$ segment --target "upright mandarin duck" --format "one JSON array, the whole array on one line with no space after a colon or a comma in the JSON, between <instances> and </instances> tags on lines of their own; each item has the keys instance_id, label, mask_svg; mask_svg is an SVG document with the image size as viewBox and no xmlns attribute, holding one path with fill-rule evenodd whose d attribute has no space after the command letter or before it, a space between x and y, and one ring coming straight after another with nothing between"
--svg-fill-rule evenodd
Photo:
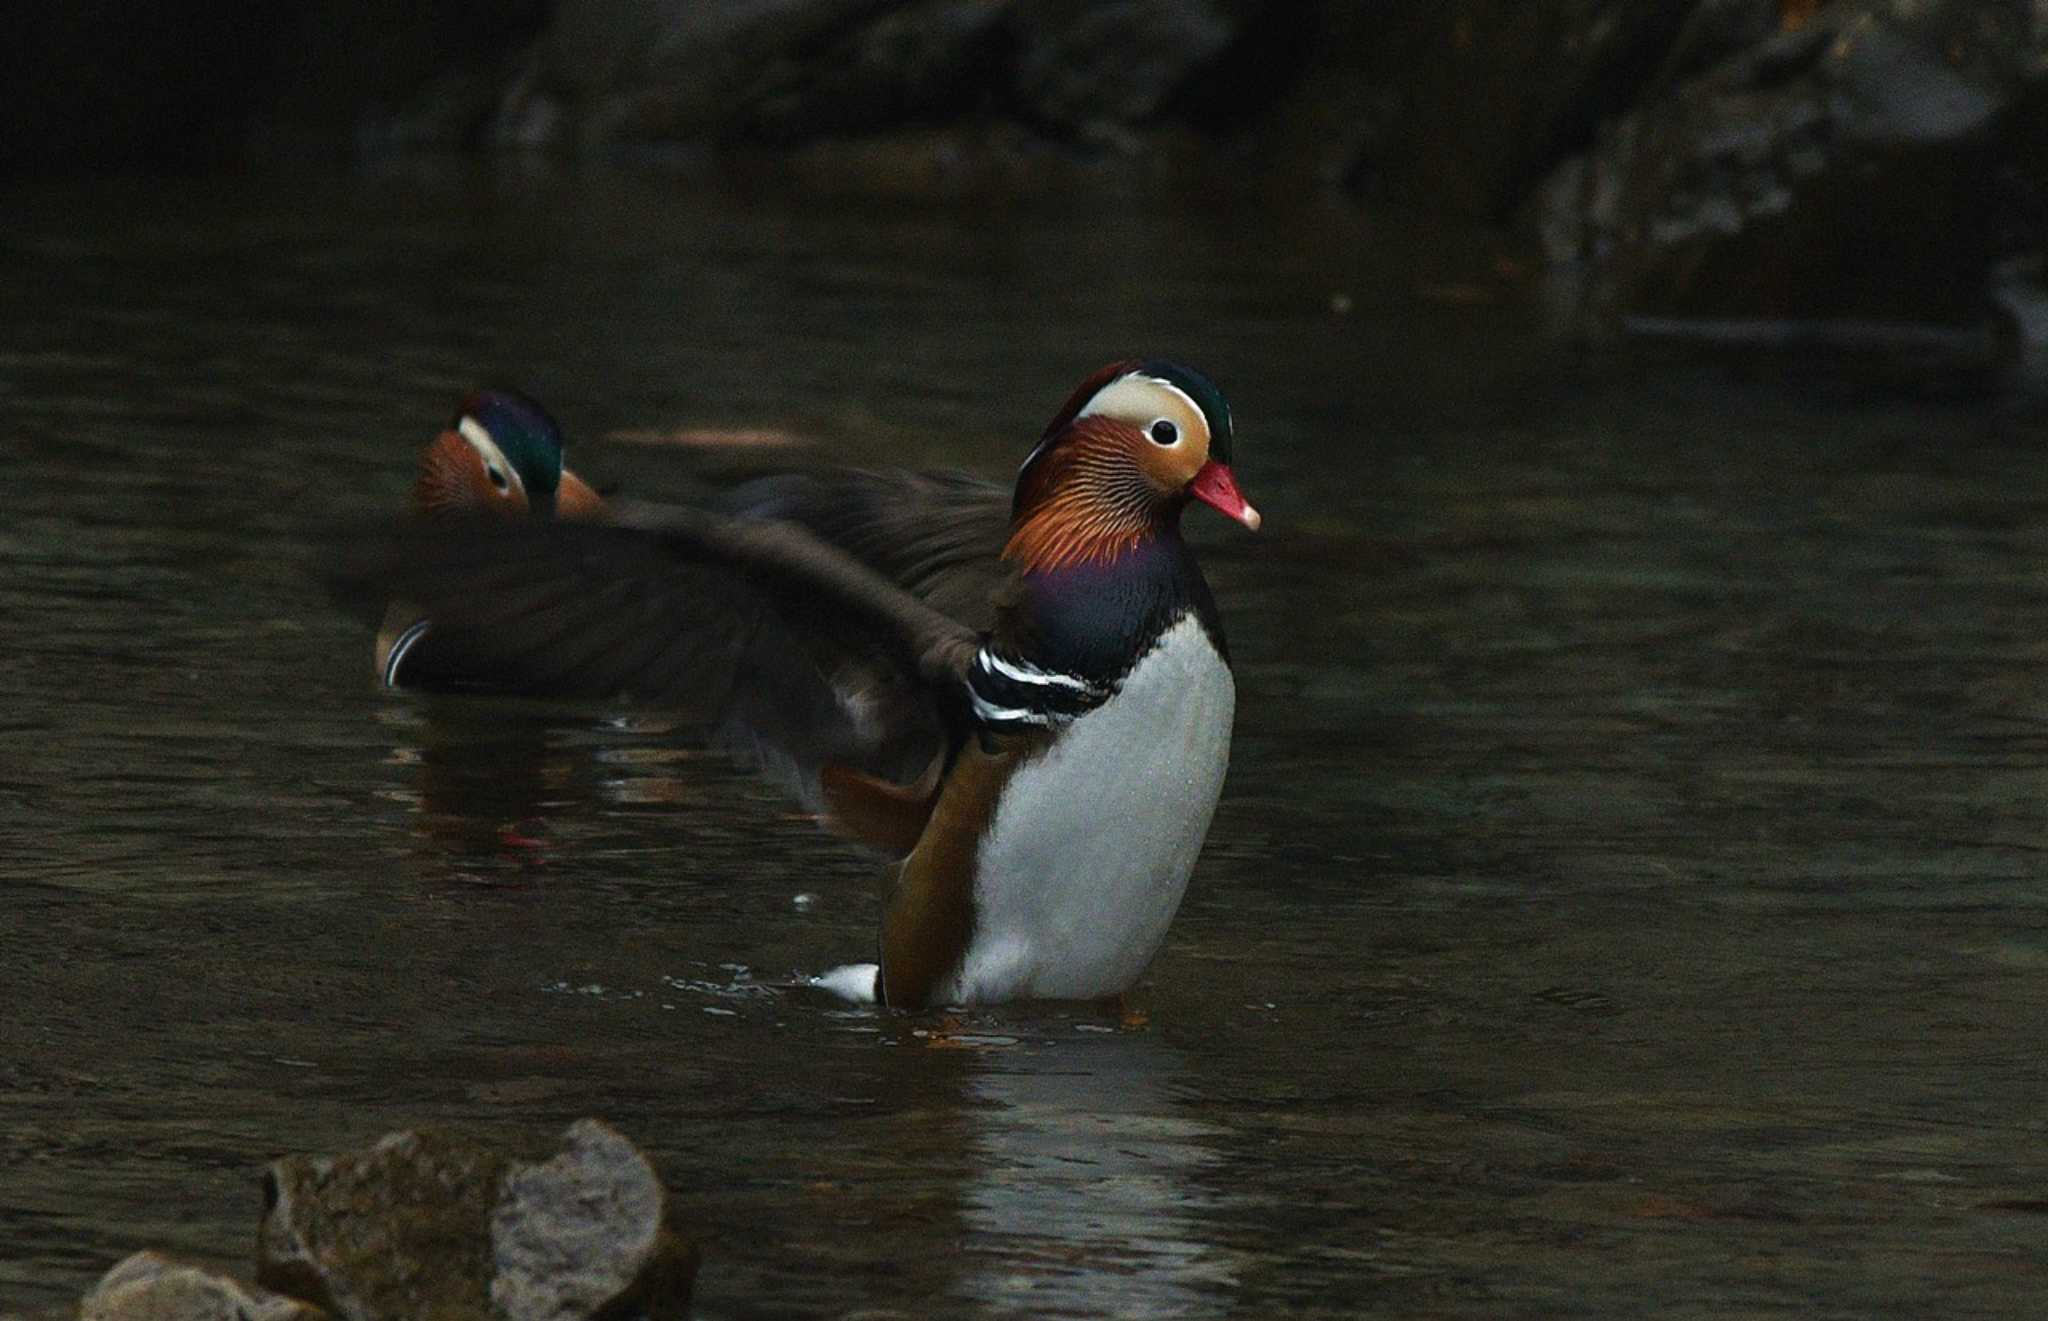
<instances>
[{"instance_id":1,"label":"upright mandarin duck","mask_svg":"<svg viewBox=\"0 0 2048 1321\"><path fill-rule=\"evenodd\" d=\"M1118 996L1136 981L1162 944L1213 815L1227 764L1235 694L1217 608L1178 523L1194 499L1255 530L1261 522L1231 474L1231 416L1215 384L1171 361L1123 361L1092 374L1059 409L1008 491L966 477L852 472L770 478L738 489L716 510L644 507L619 511L620 526L474 527L456 535L413 524L383 555L341 574L343 592L389 578L427 607L450 661L536 692L625 696L695 709L786 777L829 824L896 857L876 962L846 966L814 980L845 997L899 1007Z\"/></svg>"},{"instance_id":2,"label":"upright mandarin duck","mask_svg":"<svg viewBox=\"0 0 2048 1321\"><path fill-rule=\"evenodd\" d=\"M486 515L509 519L528 517L603 518L603 499L564 465L564 448L558 425L537 402L512 390L480 390L468 396L451 422L423 452L410 503L415 516ZM391 602L376 641L374 667L385 687L424 689L480 686L435 664L432 646L424 645L433 621L403 601Z\"/></svg>"}]
</instances>

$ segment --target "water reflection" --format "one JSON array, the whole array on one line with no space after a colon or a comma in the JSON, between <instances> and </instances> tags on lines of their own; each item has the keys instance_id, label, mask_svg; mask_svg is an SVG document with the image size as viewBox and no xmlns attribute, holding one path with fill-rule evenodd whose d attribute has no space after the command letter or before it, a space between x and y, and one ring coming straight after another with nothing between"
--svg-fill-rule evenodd
<instances>
[{"instance_id":1,"label":"water reflection","mask_svg":"<svg viewBox=\"0 0 2048 1321\"><path fill-rule=\"evenodd\" d=\"M385 699L374 717L394 740L383 761L396 772L381 796L404 805L412 815L415 852L431 877L456 880L515 879L549 865L558 847L555 818L592 807L630 810L716 806L721 786L684 769L705 756L673 722L628 715L582 716L543 704L467 698L406 696Z\"/></svg>"},{"instance_id":2,"label":"water reflection","mask_svg":"<svg viewBox=\"0 0 2048 1321\"><path fill-rule=\"evenodd\" d=\"M2034 425L1836 388L1783 392L1676 365L1620 374L1520 333L1534 311L1416 303L1416 271L1450 286L1460 254L1443 236L1225 208L1195 225L1118 199L1080 199L1070 214L843 213L591 172L509 187L470 174L27 191L0 214L0 432L15 443L1 561L0 771L0 1296L8 1306L67 1303L112 1260L145 1245L231 1258L247 1246L252 1171L283 1150L338 1150L405 1123L496 1124L537 1138L593 1111L655 1144L684 1206L717 1233L704 1279L706 1316L1073 1314L2036 1315L2043 1282L2040 1031L2048 1010L2040 857L2048 458ZM912 1050L903 1016L851 1017L749 984L856 958L874 943L873 863L799 821L773 785L652 729L500 705L469 715L370 694L367 630L335 616L305 570L319 530L401 508L421 419L493 371L529 384L573 426L578 469L656 499L713 483L716 456L689 446L601 442L606 432L773 426L818 439L806 462L1005 469L1079 365L1156 347L1213 367L1229 383L1267 533L1202 551L1230 626L1242 704L1231 781L1193 888L1152 980L1153 1032L1095 1037L1056 1015L1007 1014L1022 1041L980 1050Z\"/></svg>"},{"instance_id":3,"label":"water reflection","mask_svg":"<svg viewBox=\"0 0 2048 1321\"><path fill-rule=\"evenodd\" d=\"M1206 1240L1202 1220L1223 1207L1215 1190L1220 1130L1183 1113L1188 1061L1181 1051L1147 1034L1061 1020L1059 1036L993 1036L970 1029L913 1029L911 1038L930 1048L958 1049L961 1071L944 1070L956 1160L958 1213L975 1250L954 1262L953 1290L996 1313L1039 1316L1204 1317L1227 1313L1236 1278L1231 1255ZM414 843L432 878L517 881L543 872L553 852L576 844L559 838L550 815L580 806L661 812L677 832L673 809L717 810L716 798L728 789L672 727L621 716L589 721L503 703L436 699L387 702L378 719L397 737L386 760L395 772L389 793L414 809ZM671 978L664 992L725 998L732 988ZM895 1037L908 1020L862 1014L859 1030Z\"/></svg>"},{"instance_id":4,"label":"water reflection","mask_svg":"<svg viewBox=\"0 0 2048 1321\"><path fill-rule=\"evenodd\" d=\"M1222 1205L1214 1190L1219 1130L1182 1113L1187 1061L1183 1052L1149 1035L1115 1030L1108 1022L1059 1022L1059 1036L994 1036L968 1029L907 1029L922 1065L933 1064L932 1049L958 1050L959 1070L937 1069L954 1118L943 1146L956 1152L958 1216L976 1249L953 1263L955 1292L996 1312L1040 1316L1201 1317L1226 1313L1236 1278L1229 1254L1206 1242L1201 1219ZM675 810L719 811L718 798L731 789L671 726L620 716L590 721L500 702L391 700L378 717L395 739L386 761L394 770L389 794L413 808L415 849L437 878L518 880L542 872L555 850L574 848L551 819L565 809L655 810L681 838ZM734 988L670 976L662 994L727 999ZM853 1014L859 1032L897 1037L911 1020ZM929 1104L934 1072L920 1067L917 1089Z\"/></svg>"},{"instance_id":5,"label":"water reflection","mask_svg":"<svg viewBox=\"0 0 2048 1321\"><path fill-rule=\"evenodd\" d=\"M1183 1053L1155 1039L1126 1033L1057 1043L1028 1043L980 1054L980 1067L964 1086L975 1169L962 1191L963 1219L978 1246L958 1286L967 1297L998 1312L1038 1316L1203 1317L1226 1314L1236 1278L1230 1255L1207 1240L1201 1220L1221 1204L1209 1177L1221 1160L1211 1144L1220 1131L1180 1112L1175 1083L1187 1070Z\"/></svg>"},{"instance_id":6,"label":"water reflection","mask_svg":"<svg viewBox=\"0 0 2048 1321\"><path fill-rule=\"evenodd\" d=\"M430 875L449 880L514 880L548 863L550 847L548 809L577 794L578 781L588 781L587 756L553 746L547 723L481 703L454 700L392 701L379 708L376 719L397 737L385 761L398 772L385 795L407 805L413 811L415 851Z\"/></svg>"}]
</instances>

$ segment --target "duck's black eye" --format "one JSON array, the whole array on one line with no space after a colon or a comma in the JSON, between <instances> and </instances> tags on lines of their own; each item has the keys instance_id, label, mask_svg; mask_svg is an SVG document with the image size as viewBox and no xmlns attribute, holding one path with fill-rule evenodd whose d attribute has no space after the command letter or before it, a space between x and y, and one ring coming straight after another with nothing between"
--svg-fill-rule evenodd
<instances>
[{"instance_id":1,"label":"duck's black eye","mask_svg":"<svg viewBox=\"0 0 2048 1321\"><path fill-rule=\"evenodd\" d=\"M1179 431L1175 423L1170 420L1161 418L1152 423L1149 429L1149 435L1152 441L1163 446L1171 446L1179 440Z\"/></svg>"},{"instance_id":2,"label":"duck's black eye","mask_svg":"<svg viewBox=\"0 0 2048 1321\"><path fill-rule=\"evenodd\" d=\"M486 470L489 478L495 487L501 491L509 491L509 481L503 472L494 464L486 464Z\"/></svg>"}]
</instances>

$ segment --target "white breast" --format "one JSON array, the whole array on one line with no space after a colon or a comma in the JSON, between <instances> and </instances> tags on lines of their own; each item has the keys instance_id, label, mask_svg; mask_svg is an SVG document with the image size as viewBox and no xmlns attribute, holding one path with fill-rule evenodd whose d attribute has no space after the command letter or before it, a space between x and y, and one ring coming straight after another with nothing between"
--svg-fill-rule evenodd
<instances>
[{"instance_id":1,"label":"white breast","mask_svg":"<svg viewBox=\"0 0 2048 1321\"><path fill-rule=\"evenodd\" d=\"M1134 983L1164 939L1209 826L1227 765L1234 701L1233 677L1196 620L1189 616L1171 628L1108 702L1073 722L1044 756L1026 763L1011 779L979 852L974 935L958 976L936 998L957 1003L1026 997L1089 998L1118 993Z\"/></svg>"}]
</instances>

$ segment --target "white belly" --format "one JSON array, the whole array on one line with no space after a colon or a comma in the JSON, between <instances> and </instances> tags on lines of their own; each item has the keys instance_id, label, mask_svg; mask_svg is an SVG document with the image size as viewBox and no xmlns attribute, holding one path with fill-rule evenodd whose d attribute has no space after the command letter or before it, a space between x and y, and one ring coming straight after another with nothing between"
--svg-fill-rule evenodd
<instances>
[{"instance_id":1,"label":"white belly","mask_svg":"<svg viewBox=\"0 0 2048 1321\"><path fill-rule=\"evenodd\" d=\"M1175 625L1130 674L1115 697L1070 725L1044 756L1027 763L1012 777L979 852L974 933L959 974L936 998L957 1003L1026 997L1089 998L1118 993L1133 984L1164 940L1211 820L1227 766L1235 690L1230 672L1192 616Z\"/></svg>"}]
</instances>

